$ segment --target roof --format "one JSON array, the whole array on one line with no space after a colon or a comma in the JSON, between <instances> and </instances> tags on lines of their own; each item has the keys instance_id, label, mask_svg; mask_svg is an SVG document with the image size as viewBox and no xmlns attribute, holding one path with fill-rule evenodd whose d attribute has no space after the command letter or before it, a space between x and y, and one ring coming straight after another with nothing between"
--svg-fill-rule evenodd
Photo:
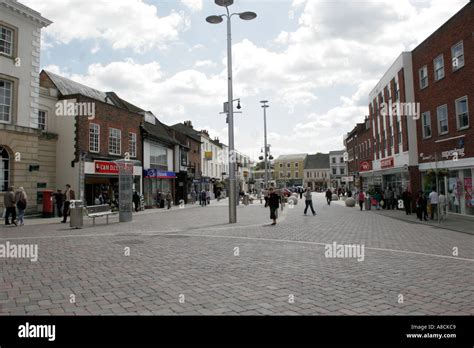
<instances>
[{"instance_id":1,"label":"roof","mask_svg":"<svg viewBox=\"0 0 474 348\"><path fill-rule=\"evenodd\" d=\"M188 136L194 140L200 143L201 143L201 140L200 133L192 128L185 125L181 123L177 123L179 124L172 125L171 128Z\"/></svg>"},{"instance_id":2,"label":"roof","mask_svg":"<svg viewBox=\"0 0 474 348\"><path fill-rule=\"evenodd\" d=\"M142 127L143 130L152 137L159 140L171 145L177 145L179 144L171 135L168 131L166 126L157 119L155 124L151 124L147 122L143 122Z\"/></svg>"},{"instance_id":3,"label":"roof","mask_svg":"<svg viewBox=\"0 0 474 348\"><path fill-rule=\"evenodd\" d=\"M329 154L316 154L312 155L308 155L306 158L304 165L304 169L330 169L330 165Z\"/></svg>"},{"instance_id":4,"label":"roof","mask_svg":"<svg viewBox=\"0 0 474 348\"><path fill-rule=\"evenodd\" d=\"M64 96L73 95L79 94L99 101L107 103L112 104L109 97L108 97L107 93L97 90L56 74L49 71L43 70L48 76L62 95Z\"/></svg>"},{"instance_id":5,"label":"roof","mask_svg":"<svg viewBox=\"0 0 474 348\"><path fill-rule=\"evenodd\" d=\"M53 22L46 18L42 17L40 13L20 3L16 0L0 0L0 4L20 14L37 23L42 27L46 27L53 23Z\"/></svg>"},{"instance_id":6,"label":"roof","mask_svg":"<svg viewBox=\"0 0 474 348\"><path fill-rule=\"evenodd\" d=\"M305 160L307 154L292 154L288 155L280 155L276 160L277 162L284 161L296 161Z\"/></svg>"}]
</instances>

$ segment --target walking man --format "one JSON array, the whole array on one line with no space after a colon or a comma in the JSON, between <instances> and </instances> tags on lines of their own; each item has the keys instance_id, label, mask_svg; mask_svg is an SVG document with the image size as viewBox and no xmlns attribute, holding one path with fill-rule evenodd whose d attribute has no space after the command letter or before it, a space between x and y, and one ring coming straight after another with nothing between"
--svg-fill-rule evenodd
<instances>
[{"instance_id":1,"label":"walking man","mask_svg":"<svg viewBox=\"0 0 474 348\"><path fill-rule=\"evenodd\" d=\"M269 191L268 204L270 208L270 217L273 221L272 226L276 225L278 216L278 212L280 201L281 198L275 193L273 187L270 187Z\"/></svg>"},{"instance_id":2,"label":"walking man","mask_svg":"<svg viewBox=\"0 0 474 348\"><path fill-rule=\"evenodd\" d=\"M168 210L171 209L172 196L170 191L168 191L166 195L167 208Z\"/></svg>"},{"instance_id":3,"label":"walking man","mask_svg":"<svg viewBox=\"0 0 474 348\"><path fill-rule=\"evenodd\" d=\"M306 215L308 208L310 206L313 216L317 215L313 207L312 196L312 194L310 188L308 187L304 195L305 197L305 206L304 215Z\"/></svg>"},{"instance_id":4,"label":"walking man","mask_svg":"<svg viewBox=\"0 0 474 348\"><path fill-rule=\"evenodd\" d=\"M62 192L62 190L58 189L56 193L54 194L56 202L56 206L58 215L58 217L62 217L63 201L64 196Z\"/></svg>"},{"instance_id":5,"label":"walking man","mask_svg":"<svg viewBox=\"0 0 474 348\"><path fill-rule=\"evenodd\" d=\"M434 220L434 215L436 214L437 219L438 217L438 213L437 208L438 210L439 197L437 192L436 191L436 187L433 187L432 191L429 195L430 204L431 206L431 220Z\"/></svg>"},{"instance_id":6,"label":"walking man","mask_svg":"<svg viewBox=\"0 0 474 348\"><path fill-rule=\"evenodd\" d=\"M331 204L332 196L332 192L330 188L328 188L326 192L326 194L327 204L329 205Z\"/></svg>"},{"instance_id":7,"label":"walking man","mask_svg":"<svg viewBox=\"0 0 474 348\"><path fill-rule=\"evenodd\" d=\"M19 187L15 195L16 205L18 209L18 222L20 226L24 226L24 216L27 205L27 195L23 187Z\"/></svg>"},{"instance_id":8,"label":"walking man","mask_svg":"<svg viewBox=\"0 0 474 348\"><path fill-rule=\"evenodd\" d=\"M366 198L364 193L363 190L361 190L358 195L358 198L360 209L361 212L363 209L365 198Z\"/></svg>"},{"instance_id":9,"label":"walking man","mask_svg":"<svg viewBox=\"0 0 474 348\"><path fill-rule=\"evenodd\" d=\"M408 187L402 194L402 199L404 206L406 214L407 215L411 215L412 213L412 196L408 189Z\"/></svg>"},{"instance_id":10,"label":"walking man","mask_svg":"<svg viewBox=\"0 0 474 348\"><path fill-rule=\"evenodd\" d=\"M69 215L70 209L69 210L71 200L74 200L75 198L75 194L70 185L68 183L66 186L66 190L64 194L64 203L63 218L62 223L66 223L67 221L67 216Z\"/></svg>"},{"instance_id":11,"label":"walking man","mask_svg":"<svg viewBox=\"0 0 474 348\"><path fill-rule=\"evenodd\" d=\"M12 220L12 224L13 224L17 225L16 216L16 205L14 189L13 187L9 187L7 192L5 193L4 198L4 205L6 209L5 218L5 225L9 225L11 224L9 219L11 214Z\"/></svg>"}]
</instances>

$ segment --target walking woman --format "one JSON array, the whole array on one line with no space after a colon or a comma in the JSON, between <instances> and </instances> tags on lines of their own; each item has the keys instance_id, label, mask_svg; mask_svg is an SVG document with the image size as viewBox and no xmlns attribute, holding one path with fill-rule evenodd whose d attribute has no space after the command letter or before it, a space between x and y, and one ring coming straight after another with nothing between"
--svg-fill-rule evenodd
<instances>
[{"instance_id":1,"label":"walking woman","mask_svg":"<svg viewBox=\"0 0 474 348\"><path fill-rule=\"evenodd\" d=\"M18 209L18 222L20 226L24 226L24 216L27 205L27 195L23 187L19 187L19 188L16 193L16 205Z\"/></svg>"},{"instance_id":2,"label":"walking woman","mask_svg":"<svg viewBox=\"0 0 474 348\"><path fill-rule=\"evenodd\" d=\"M269 191L268 204L270 208L270 217L273 221L274 222L270 225L276 225L278 216L278 211L280 203L280 198L274 191L273 187L270 187Z\"/></svg>"}]
</instances>

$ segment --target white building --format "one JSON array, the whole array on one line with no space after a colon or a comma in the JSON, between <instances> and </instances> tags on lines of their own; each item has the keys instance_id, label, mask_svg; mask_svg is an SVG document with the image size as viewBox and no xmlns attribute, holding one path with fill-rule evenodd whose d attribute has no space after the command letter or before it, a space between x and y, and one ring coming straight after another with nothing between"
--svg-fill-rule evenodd
<instances>
[{"instance_id":1,"label":"white building","mask_svg":"<svg viewBox=\"0 0 474 348\"><path fill-rule=\"evenodd\" d=\"M331 151L329 154L330 176L330 180L332 188L338 188L343 186L342 178L348 174L347 164L344 160L344 150L340 150L338 151Z\"/></svg>"}]
</instances>

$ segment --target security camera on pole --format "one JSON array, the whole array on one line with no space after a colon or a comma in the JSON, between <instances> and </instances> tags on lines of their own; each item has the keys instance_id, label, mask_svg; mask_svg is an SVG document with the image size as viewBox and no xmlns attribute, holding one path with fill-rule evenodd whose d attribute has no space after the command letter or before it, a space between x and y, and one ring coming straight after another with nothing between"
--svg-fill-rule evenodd
<instances>
[{"instance_id":1,"label":"security camera on pole","mask_svg":"<svg viewBox=\"0 0 474 348\"><path fill-rule=\"evenodd\" d=\"M234 138L233 100L232 71L232 54L231 31L231 17L237 15L244 20L252 20L257 16L254 12L230 13L228 7L233 4L233 0L215 0L215 4L226 8L226 14L208 16L206 19L207 22L213 24L218 24L223 21L223 17L227 17L227 47L228 69L228 119L229 145L229 223L237 223L237 218L236 199L237 199L235 171L236 167L235 159Z\"/></svg>"}]
</instances>

